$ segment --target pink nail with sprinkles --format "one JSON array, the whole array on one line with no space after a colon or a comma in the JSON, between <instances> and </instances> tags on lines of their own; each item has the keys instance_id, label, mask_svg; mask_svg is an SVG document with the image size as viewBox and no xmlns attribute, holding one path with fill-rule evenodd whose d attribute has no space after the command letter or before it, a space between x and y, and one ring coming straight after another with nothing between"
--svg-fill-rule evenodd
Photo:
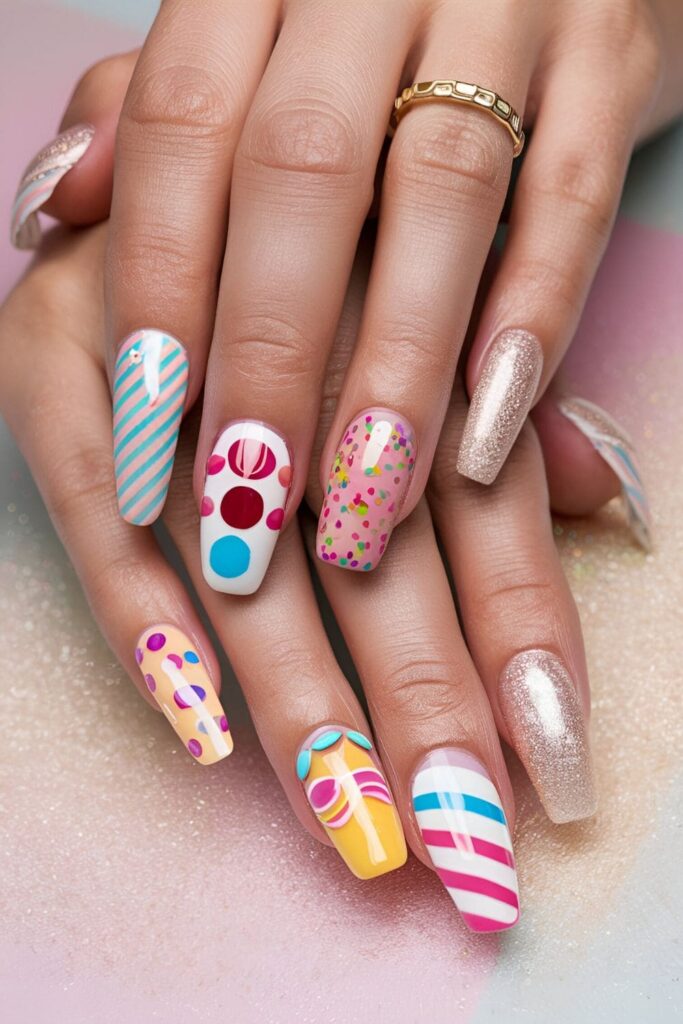
<instances>
[{"instance_id":1,"label":"pink nail with sprinkles","mask_svg":"<svg viewBox=\"0 0 683 1024\"><path fill-rule=\"evenodd\" d=\"M161 624L146 630L139 639L135 651L135 657L146 686L189 753L202 765L211 765L228 756L233 751L233 743L227 718L199 653L189 637L175 625Z\"/></svg>"},{"instance_id":2,"label":"pink nail with sprinkles","mask_svg":"<svg viewBox=\"0 0 683 1024\"><path fill-rule=\"evenodd\" d=\"M291 459L287 445L281 435L265 424L255 421L239 421L231 424L222 431L207 462L204 491L201 503L201 553L203 576L215 591L237 595L250 595L260 587L271 559L283 522L292 474Z\"/></svg>"},{"instance_id":3,"label":"pink nail with sprinkles","mask_svg":"<svg viewBox=\"0 0 683 1024\"><path fill-rule=\"evenodd\" d=\"M349 425L343 435L331 469L319 521L316 549L319 558L330 564L354 571L365 572L374 569L382 558L405 497L415 464L415 437L411 425L397 413L387 409L370 409L358 415Z\"/></svg>"}]
</instances>

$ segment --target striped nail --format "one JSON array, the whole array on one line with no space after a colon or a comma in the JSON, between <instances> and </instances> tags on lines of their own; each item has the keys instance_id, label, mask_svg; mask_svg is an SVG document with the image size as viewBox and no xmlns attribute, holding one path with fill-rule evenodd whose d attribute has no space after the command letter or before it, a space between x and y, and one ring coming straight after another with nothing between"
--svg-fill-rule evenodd
<instances>
[{"instance_id":1,"label":"striped nail","mask_svg":"<svg viewBox=\"0 0 683 1024\"><path fill-rule=\"evenodd\" d=\"M17 249L34 249L40 244L41 231L37 213L50 198L59 182L83 156L89 147L94 136L94 128L88 124L81 124L72 127L63 132L46 147L37 154L22 176L11 213L11 242Z\"/></svg>"},{"instance_id":2,"label":"striped nail","mask_svg":"<svg viewBox=\"0 0 683 1024\"><path fill-rule=\"evenodd\" d=\"M304 788L309 804L351 872L361 879L373 878L400 867L406 862L407 852L403 831L393 799L371 741L359 732L339 726L324 726L312 733L301 747L296 762L297 775Z\"/></svg>"},{"instance_id":3,"label":"striped nail","mask_svg":"<svg viewBox=\"0 0 683 1024\"><path fill-rule=\"evenodd\" d=\"M267 425L255 421L236 421L222 431L207 462L204 491L201 503L201 550L203 575L209 585L218 592L243 595L252 594L259 588L269 565L284 518L284 511L291 480L291 459L285 440Z\"/></svg>"},{"instance_id":4,"label":"striped nail","mask_svg":"<svg viewBox=\"0 0 683 1024\"><path fill-rule=\"evenodd\" d=\"M162 510L167 494L188 384L188 359L184 347L173 337L160 331L147 329L134 333L125 340L117 356L114 380L113 410L114 463L119 511L125 520L136 525L148 525L157 519Z\"/></svg>"},{"instance_id":5,"label":"striped nail","mask_svg":"<svg viewBox=\"0 0 683 1024\"><path fill-rule=\"evenodd\" d=\"M436 871L469 928L477 933L504 930L514 925L519 919L518 885L509 831L499 795L482 763L470 753L457 749L440 749L432 752L424 759L413 781L413 807L420 832Z\"/></svg>"},{"instance_id":6,"label":"striped nail","mask_svg":"<svg viewBox=\"0 0 683 1024\"><path fill-rule=\"evenodd\" d=\"M406 495L415 464L415 434L410 424L397 413L386 409L370 409L356 417L344 432L331 468L318 526L317 556L322 560L345 569L362 572L374 569L382 558Z\"/></svg>"},{"instance_id":7,"label":"striped nail","mask_svg":"<svg viewBox=\"0 0 683 1024\"><path fill-rule=\"evenodd\" d=\"M574 424L589 441L619 479L629 527L638 543L647 551L652 550L651 517L649 504L640 471L636 452L633 443L626 433L609 414L593 403L581 398L568 398L560 401L558 407L562 414Z\"/></svg>"},{"instance_id":8,"label":"striped nail","mask_svg":"<svg viewBox=\"0 0 683 1024\"><path fill-rule=\"evenodd\" d=\"M135 657L148 689L187 750L200 764L209 765L221 760L233 751L233 743L226 716L200 656L192 642L181 630L171 624L155 625L143 633L136 646Z\"/></svg>"}]
</instances>

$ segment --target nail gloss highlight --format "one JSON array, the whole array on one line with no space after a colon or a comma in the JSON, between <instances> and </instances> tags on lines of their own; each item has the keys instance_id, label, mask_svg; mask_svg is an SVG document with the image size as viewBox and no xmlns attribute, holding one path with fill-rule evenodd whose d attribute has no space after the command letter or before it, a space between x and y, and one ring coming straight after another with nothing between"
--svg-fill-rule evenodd
<instances>
[{"instance_id":1,"label":"nail gloss highlight","mask_svg":"<svg viewBox=\"0 0 683 1024\"><path fill-rule=\"evenodd\" d=\"M309 804L352 873L362 879L374 878L402 866L407 858L405 839L393 799L371 741L359 732L340 726L324 726L311 734L301 747L296 762L297 775L304 787Z\"/></svg>"},{"instance_id":2,"label":"nail gloss highlight","mask_svg":"<svg viewBox=\"0 0 683 1024\"><path fill-rule=\"evenodd\" d=\"M630 529L639 544L647 551L652 550L651 513L634 446L627 434L611 416L598 406L584 399L574 397L561 400L557 405L563 415L571 421L589 441L616 475L621 483L623 500Z\"/></svg>"},{"instance_id":3,"label":"nail gloss highlight","mask_svg":"<svg viewBox=\"0 0 683 1024\"><path fill-rule=\"evenodd\" d=\"M201 551L203 576L214 590L224 593L246 595L254 593L261 584L269 564L282 526L292 474L291 459L287 444L281 435L263 423L245 420L231 423L220 435L207 462L204 491L201 503Z\"/></svg>"},{"instance_id":4,"label":"nail gloss highlight","mask_svg":"<svg viewBox=\"0 0 683 1024\"><path fill-rule=\"evenodd\" d=\"M138 642L135 653L136 660L148 688L174 730L192 756L202 765L211 765L228 756L233 751L233 743L226 716L201 658L191 640L176 626L163 624L152 627L143 633Z\"/></svg>"},{"instance_id":5,"label":"nail gloss highlight","mask_svg":"<svg viewBox=\"0 0 683 1024\"><path fill-rule=\"evenodd\" d=\"M577 690L563 662L549 651L527 650L512 658L501 674L498 690L500 708L514 747L550 819L557 824L585 819L595 813L597 805L588 731Z\"/></svg>"},{"instance_id":6,"label":"nail gloss highlight","mask_svg":"<svg viewBox=\"0 0 683 1024\"><path fill-rule=\"evenodd\" d=\"M414 813L426 848L438 875L469 928L476 932L494 932L511 928L519 920L519 898L517 877L510 835L500 797L483 764L468 751L455 748L433 750L424 758L414 778L412 791Z\"/></svg>"},{"instance_id":7,"label":"nail gloss highlight","mask_svg":"<svg viewBox=\"0 0 683 1024\"><path fill-rule=\"evenodd\" d=\"M376 567L384 553L407 491L415 463L415 437L412 427L398 413L384 409L372 409L360 414L349 424L342 437L330 473L324 501L319 520L316 552L321 560L353 571L370 571Z\"/></svg>"},{"instance_id":8,"label":"nail gloss highlight","mask_svg":"<svg viewBox=\"0 0 683 1024\"><path fill-rule=\"evenodd\" d=\"M115 366L113 400L113 431L115 479L120 514L126 521L136 525L150 525L161 514L167 495L187 390L189 364L187 354L181 343L170 335L154 329L136 331L125 340L118 353Z\"/></svg>"},{"instance_id":9,"label":"nail gloss highlight","mask_svg":"<svg viewBox=\"0 0 683 1024\"><path fill-rule=\"evenodd\" d=\"M58 184L83 156L91 144L95 130L91 124L78 124L64 131L36 155L22 176L12 208L10 238L12 245L19 249L36 249L41 239L41 231L37 213L50 198Z\"/></svg>"},{"instance_id":10,"label":"nail gloss highlight","mask_svg":"<svg viewBox=\"0 0 683 1024\"><path fill-rule=\"evenodd\" d=\"M540 344L534 336L523 330L505 330L491 344L479 381L473 394L459 450L457 468L462 475L487 486L494 481L503 465L527 417L536 394L543 366L543 352Z\"/></svg>"}]
</instances>

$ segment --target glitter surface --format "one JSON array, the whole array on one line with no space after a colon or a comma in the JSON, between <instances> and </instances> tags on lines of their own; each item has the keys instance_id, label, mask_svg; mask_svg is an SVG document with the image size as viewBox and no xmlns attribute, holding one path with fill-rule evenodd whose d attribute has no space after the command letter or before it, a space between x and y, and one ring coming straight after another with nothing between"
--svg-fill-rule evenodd
<instances>
[{"instance_id":1,"label":"glitter surface","mask_svg":"<svg viewBox=\"0 0 683 1024\"><path fill-rule=\"evenodd\" d=\"M465 476L484 484L491 484L498 474L527 416L537 389L543 365L543 354L539 341L525 330L507 330L498 336L491 345L471 401L458 456L458 471Z\"/></svg>"},{"instance_id":2,"label":"glitter surface","mask_svg":"<svg viewBox=\"0 0 683 1024\"><path fill-rule=\"evenodd\" d=\"M592 771L590 745L577 691L566 669L558 657L541 650L529 650L516 655L507 665L501 675L498 691L501 710L512 737L515 749L536 789L548 815L556 823L570 822L592 816L597 808Z\"/></svg>"}]
</instances>

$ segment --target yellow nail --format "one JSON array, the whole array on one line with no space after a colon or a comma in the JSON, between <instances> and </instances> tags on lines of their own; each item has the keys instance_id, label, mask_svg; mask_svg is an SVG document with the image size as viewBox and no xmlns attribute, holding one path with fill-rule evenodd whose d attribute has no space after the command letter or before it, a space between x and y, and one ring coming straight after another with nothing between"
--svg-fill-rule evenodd
<instances>
[{"instance_id":1,"label":"yellow nail","mask_svg":"<svg viewBox=\"0 0 683 1024\"><path fill-rule=\"evenodd\" d=\"M203 663L194 645L182 631L171 625L162 624L152 627L143 633L136 648L136 660L149 690L187 750L202 765L211 765L232 753L233 743L226 716Z\"/></svg>"},{"instance_id":2,"label":"yellow nail","mask_svg":"<svg viewBox=\"0 0 683 1024\"><path fill-rule=\"evenodd\" d=\"M337 726L326 726L315 731L303 744L297 758L297 774L304 786L311 807L350 870L361 879L376 877L402 866L406 862L407 851L401 824L387 783L370 741L357 731Z\"/></svg>"}]
</instances>

